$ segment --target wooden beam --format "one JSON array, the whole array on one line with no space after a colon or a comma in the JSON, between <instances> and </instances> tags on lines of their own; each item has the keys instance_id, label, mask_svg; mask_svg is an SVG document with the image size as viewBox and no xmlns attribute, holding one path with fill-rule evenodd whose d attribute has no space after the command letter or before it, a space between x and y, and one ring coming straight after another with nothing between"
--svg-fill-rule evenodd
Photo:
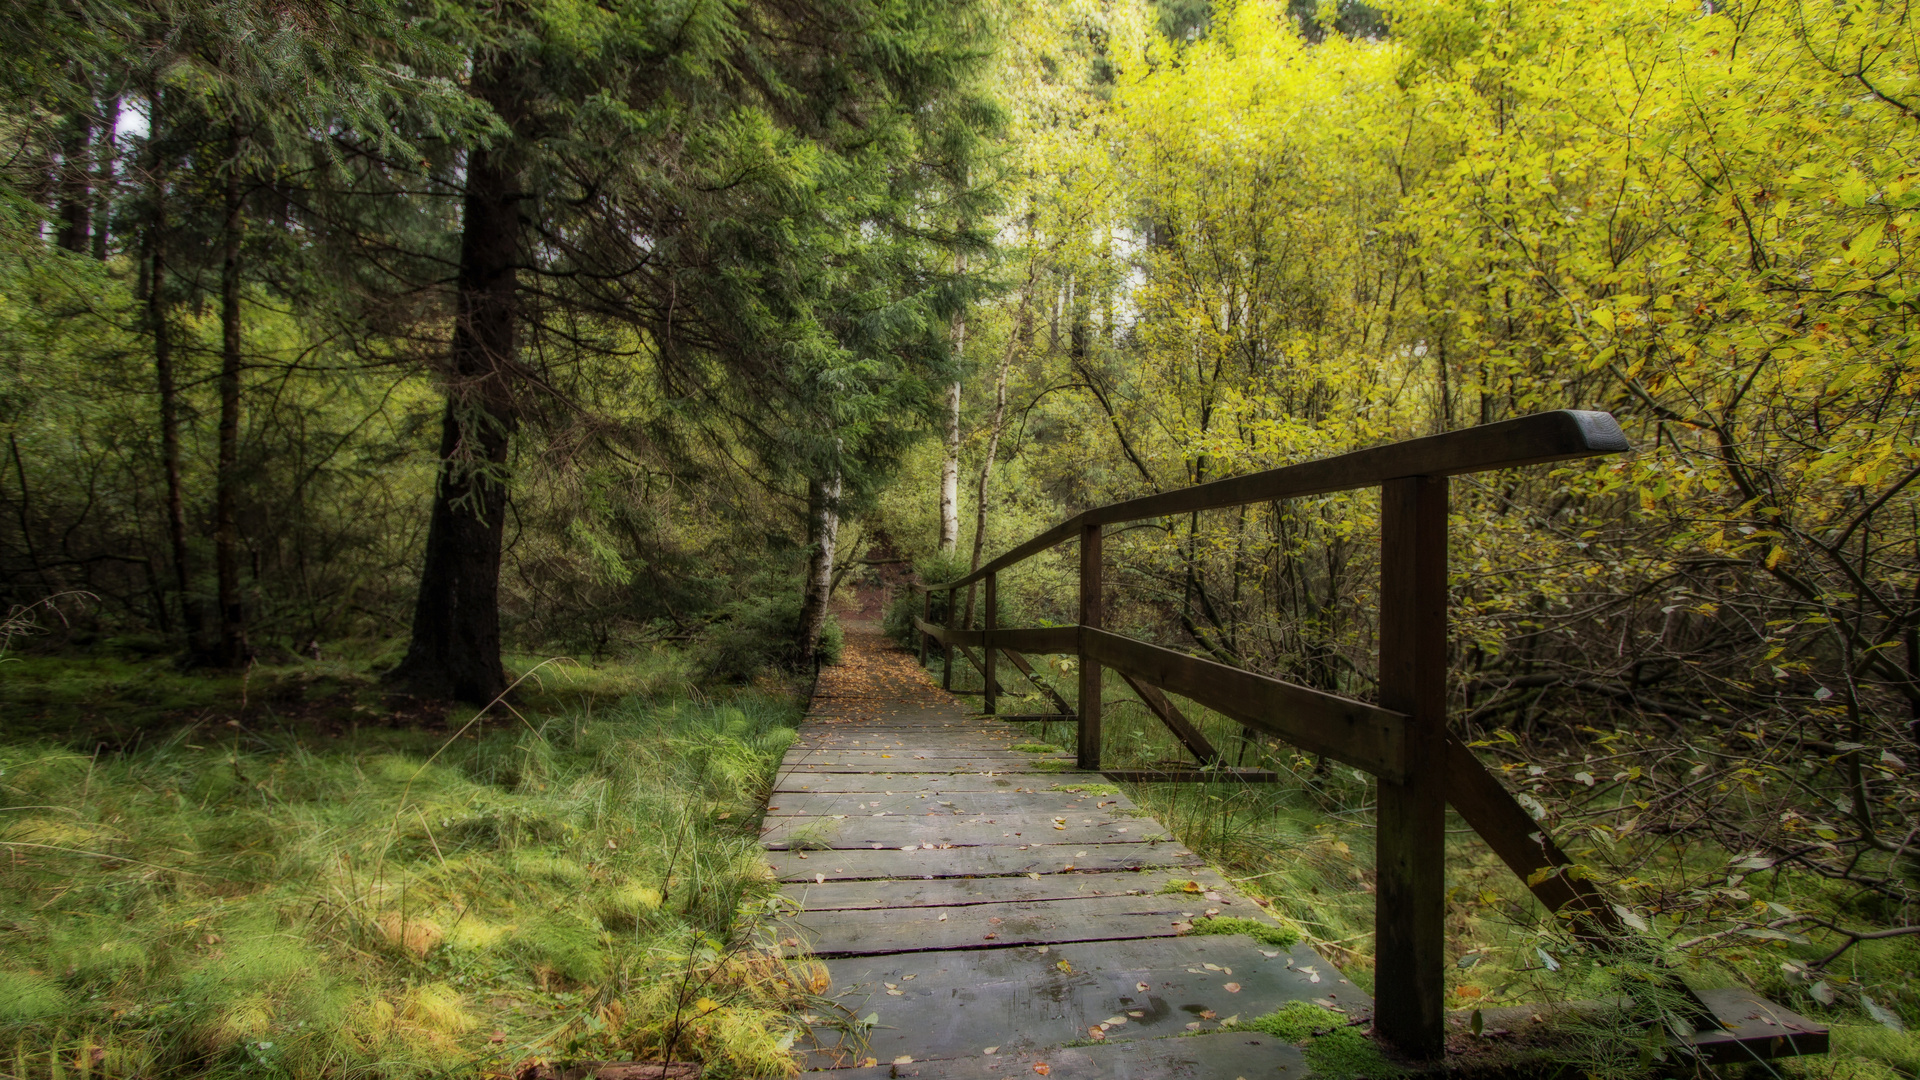
<instances>
[{"instance_id":1,"label":"wooden beam","mask_svg":"<svg viewBox=\"0 0 1920 1080\"><path fill-rule=\"evenodd\" d=\"M1539 870L1573 866L1572 861L1497 778L1459 738L1447 734L1442 769L1446 800L1551 911L1572 910L1585 929L1616 933L1622 930L1618 916L1593 883L1558 872L1536 883L1531 879Z\"/></svg>"},{"instance_id":2,"label":"wooden beam","mask_svg":"<svg viewBox=\"0 0 1920 1080\"><path fill-rule=\"evenodd\" d=\"M1381 704L1408 715L1404 739L1409 761L1420 764L1399 781L1382 778L1378 790L1376 858L1375 1030L1407 1056L1421 1061L1441 1058L1445 1044L1445 909L1444 856L1445 778L1437 767L1446 761L1445 695L1447 627L1447 481L1439 476L1391 480L1382 487L1379 675Z\"/></svg>"},{"instance_id":3,"label":"wooden beam","mask_svg":"<svg viewBox=\"0 0 1920 1080\"><path fill-rule=\"evenodd\" d=\"M1088 631L1096 631L1102 626L1103 608L1102 537L1099 524L1086 524L1081 531L1079 570L1079 621L1082 643L1079 673L1077 763L1081 770L1098 770L1100 766L1102 730L1102 682L1100 662L1087 654L1084 643Z\"/></svg>"},{"instance_id":4,"label":"wooden beam","mask_svg":"<svg viewBox=\"0 0 1920 1080\"><path fill-rule=\"evenodd\" d=\"M997 684L988 661L976 650L967 646L956 646L960 653L977 671L981 672L985 681L985 687L982 692L985 698L984 712L992 713L996 695L1005 689Z\"/></svg>"},{"instance_id":5,"label":"wooden beam","mask_svg":"<svg viewBox=\"0 0 1920 1080\"><path fill-rule=\"evenodd\" d=\"M1563 411L1541 413L1424 438L1392 443L1351 453L1111 504L1086 511L1023 543L970 575L936 587L954 589L1075 538L1089 525L1112 524L1379 485L1387 481L1420 475L1444 477L1561 460L1618 453L1632 449L1615 420L1607 412Z\"/></svg>"},{"instance_id":6,"label":"wooden beam","mask_svg":"<svg viewBox=\"0 0 1920 1080\"><path fill-rule=\"evenodd\" d=\"M1210 742L1159 689L1124 671L1120 671L1122 678L1147 707L1175 736L1188 751L1203 765L1213 765L1219 761L1219 752Z\"/></svg>"},{"instance_id":7,"label":"wooden beam","mask_svg":"<svg viewBox=\"0 0 1920 1080\"><path fill-rule=\"evenodd\" d=\"M997 627L997 573L989 573L984 580L983 645L984 663L982 670L986 691L984 705L986 714L994 714L997 710L996 654L994 646L994 638Z\"/></svg>"},{"instance_id":8,"label":"wooden beam","mask_svg":"<svg viewBox=\"0 0 1920 1080\"><path fill-rule=\"evenodd\" d=\"M1156 770L1152 769L1103 769L1103 775L1114 781L1148 783L1275 783L1284 778L1269 769L1217 769Z\"/></svg>"},{"instance_id":9,"label":"wooden beam","mask_svg":"<svg viewBox=\"0 0 1920 1080\"><path fill-rule=\"evenodd\" d=\"M1016 650L1024 653L1069 654L1078 651L1079 633L1078 626L995 629L992 638L1003 652ZM955 630L933 624L916 618L915 627L937 643L981 647L985 645L987 632L983 630Z\"/></svg>"},{"instance_id":10,"label":"wooden beam","mask_svg":"<svg viewBox=\"0 0 1920 1080\"><path fill-rule=\"evenodd\" d=\"M1052 700L1061 713L1069 718L1078 720L1072 707L1054 687L1038 678L1033 668L1022 652L1008 645L1002 645L1000 652L1020 671L1027 681ZM1066 628L1078 641L1078 628Z\"/></svg>"},{"instance_id":11,"label":"wooden beam","mask_svg":"<svg viewBox=\"0 0 1920 1080\"><path fill-rule=\"evenodd\" d=\"M1273 735L1311 753L1320 753L1388 780L1404 780L1410 767L1405 745L1406 715L1095 629L1082 630L1082 654L1173 693L1178 694L1263 733Z\"/></svg>"}]
</instances>

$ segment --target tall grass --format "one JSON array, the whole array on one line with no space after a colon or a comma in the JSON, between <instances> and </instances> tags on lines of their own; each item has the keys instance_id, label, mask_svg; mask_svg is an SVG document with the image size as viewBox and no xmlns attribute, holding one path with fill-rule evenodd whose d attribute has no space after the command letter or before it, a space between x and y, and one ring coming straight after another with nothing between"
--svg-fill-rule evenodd
<instances>
[{"instance_id":1,"label":"tall grass","mask_svg":"<svg viewBox=\"0 0 1920 1080\"><path fill-rule=\"evenodd\" d=\"M644 682L653 692L476 722L455 715L440 735L368 725L331 736L255 722L181 727L122 752L87 754L45 738L0 747L0 1069L14 1076L423 1076L465 1073L531 1058L705 1058L713 1075L790 1073L791 1011L824 983L817 967L781 960L777 944L749 939L740 913L767 905L773 892L755 837L771 774L800 717L793 699L757 690L701 701L685 683L685 663L666 657Z\"/></svg>"}]
</instances>

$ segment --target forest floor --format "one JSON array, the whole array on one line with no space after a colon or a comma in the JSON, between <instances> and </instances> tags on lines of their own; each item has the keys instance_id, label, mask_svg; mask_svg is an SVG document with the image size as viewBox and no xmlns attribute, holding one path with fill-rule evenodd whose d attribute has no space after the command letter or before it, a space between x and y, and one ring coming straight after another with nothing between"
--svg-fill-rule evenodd
<instances>
[{"instance_id":1,"label":"forest floor","mask_svg":"<svg viewBox=\"0 0 1920 1080\"><path fill-rule=\"evenodd\" d=\"M31 656L0 668L0 1073L16 1076L247 1076L517 1074L545 1060L704 1060L710 1076L780 1074L818 972L746 934L741 916L774 891L756 842L759 807L801 712L799 687L775 682L743 687L699 686L687 655L664 651L587 667L515 657L509 668L531 674L509 707L483 717L387 696L373 680L370 654L258 667L242 676L175 671L164 656Z\"/></svg>"}]
</instances>

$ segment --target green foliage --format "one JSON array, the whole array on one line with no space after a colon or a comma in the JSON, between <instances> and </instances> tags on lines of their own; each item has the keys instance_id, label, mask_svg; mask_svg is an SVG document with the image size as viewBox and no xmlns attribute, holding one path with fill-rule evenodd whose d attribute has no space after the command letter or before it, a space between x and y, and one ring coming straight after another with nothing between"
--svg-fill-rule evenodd
<instances>
[{"instance_id":1,"label":"green foliage","mask_svg":"<svg viewBox=\"0 0 1920 1080\"><path fill-rule=\"evenodd\" d=\"M1203 916L1192 921L1191 933L1201 935L1236 934L1247 936L1268 945L1288 949L1300 941L1301 935L1296 930L1249 918L1229 916Z\"/></svg>"},{"instance_id":2,"label":"green foliage","mask_svg":"<svg viewBox=\"0 0 1920 1080\"><path fill-rule=\"evenodd\" d=\"M699 659L705 678L727 682L748 682L766 670L794 671L798 662L797 637L802 598L797 591L776 591L772 595L738 601L728 606L700 643ZM818 649L822 664L837 664L844 646L844 632L835 616L829 614Z\"/></svg>"},{"instance_id":3,"label":"green foliage","mask_svg":"<svg viewBox=\"0 0 1920 1080\"><path fill-rule=\"evenodd\" d=\"M1056 754L1062 752L1060 747L1044 743L1017 743L1009 748L1014 751L1035 754Z\"/></svg>"}]
</instances>

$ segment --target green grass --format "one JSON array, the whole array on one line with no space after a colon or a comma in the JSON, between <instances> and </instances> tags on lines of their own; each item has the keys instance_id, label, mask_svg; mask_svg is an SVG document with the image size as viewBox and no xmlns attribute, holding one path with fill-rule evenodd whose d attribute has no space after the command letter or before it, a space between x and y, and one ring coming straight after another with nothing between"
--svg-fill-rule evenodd
<instances>
[{"instance_id":1,"label":"green grass","mask_svg":"<svg viewBox=\"0 0 1920 1080\"><path fill-rule=\"evenodd\" d=\"M1021 743L1012 745L1010 749L1017 752L1036 754L1056 754L1062 752L1062 748L1051 744L1043 743Z\"/></svg>"},{"instance_id":2,"label":"green grass","mask_svg":"<svg viewBox=\"0 0 1920 1080\"><path fill-rule=\"evenodd\" d=\"M33 660L0 668L0 849L0 925L0 1072L44 1076L75 1068L143 1076L432 1076L536 1058L705 1059L713 1076L791 1072L792 1011L824 985L824 971L744 932L774 892L757 845L757 820L773 770L800 716L793 698L754 690L696 699L681 658L665 653L624 665L539 672L508 714L476 721L471 710L429 715L393 710L350 660L200 680L130 660ZM96 752L88 743L111 731L122 736Z\"/></svg>"}]
</instances>

